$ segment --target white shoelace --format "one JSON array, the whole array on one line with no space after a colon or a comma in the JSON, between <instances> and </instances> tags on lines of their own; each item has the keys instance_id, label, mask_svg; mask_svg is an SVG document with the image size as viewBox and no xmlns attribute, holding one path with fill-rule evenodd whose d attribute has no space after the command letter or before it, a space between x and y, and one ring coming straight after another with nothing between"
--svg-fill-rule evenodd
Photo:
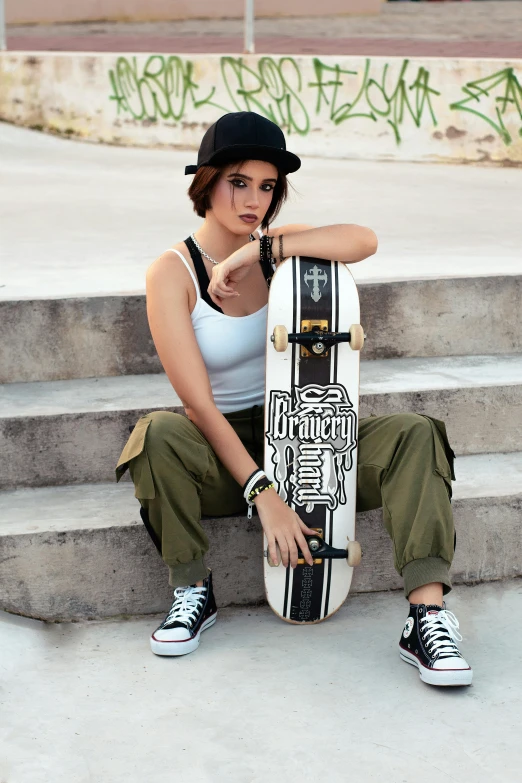
<instances>
[{"instance_id":1,"label":"white shoelace","mask_svg":"<svg viewBox=\"0 0 522 783\"><path fill-rule=\"evenodd\" d=\"M440 611L435 615L421 619L421 632L429 652L436 658L454 657L455 656L462 657L462 656L456 644L457 641L462 641L463 638L458 631L459 627L459 623L455 615L451 612L445 609ZM452 641L447 640L440 637L446 637L449 635Z\"/></svg>"},{"instance_id":2,"label":"white shoelace","mask_svg":"<svg viewBox=\"0 0 522 783\"><path fill-rule=\"evenodd\" d=\"M180 622L185 624L192 625L196 619L206 595L207 587L203 586L197 587L190 586L184 587L174 588L174 601L172 607L164 621L163 626L169 625L174 622Z\"/></svg>"}]
</instances>

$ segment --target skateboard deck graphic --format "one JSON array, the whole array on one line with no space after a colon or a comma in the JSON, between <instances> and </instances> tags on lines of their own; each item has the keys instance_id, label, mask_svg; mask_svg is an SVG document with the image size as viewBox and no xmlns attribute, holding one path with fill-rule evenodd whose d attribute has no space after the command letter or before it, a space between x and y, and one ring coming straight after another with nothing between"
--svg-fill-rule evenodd
<instances>
[{"instance_id":1,"label":"skateboard deck graphic","mask_svg":"<svg viewBox=\"0 0 522 783\"><path fill-rule=\"evenodd\" d=\"M295 623L314 623L326 619L340 607L348 595L354 566L360 559L360 550L355 540L355 520L359 380L359 357L364 337L361 327L358 294L352 275L343 263L304 257L293 257L284 261L275 272L270 288L267 325L264 469L282 498L318 536L307 541L315 560L312 568L301 558L296 568L269 565L266 536L264 540L264 573L267 598L273 610L284 620Z\"/></svg>"}]
</instances>

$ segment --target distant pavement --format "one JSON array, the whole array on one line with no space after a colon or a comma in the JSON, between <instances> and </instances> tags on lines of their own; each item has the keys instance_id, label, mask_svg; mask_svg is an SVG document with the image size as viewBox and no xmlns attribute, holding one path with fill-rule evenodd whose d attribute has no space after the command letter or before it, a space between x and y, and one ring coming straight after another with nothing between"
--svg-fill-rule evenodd
<instances>
[{"instance_id":1,"label":"distant pavement","mask_svg":"<svg viewBox=\"0 0 522 783\"><path fill-rule=\"evenodd\" d=\"M256 53L289 54L335 54L376 56L487 57L506 59L522 58L522 0L488 0L487 2L459 3L393 3L385 5L379 17L315 17L258 19L255 24ZM220 19L146 23L93 22L78 24L7 26L7 44L9 50L54 51L213 53L241 53L243 49L243 24L241 19Z\"/></svg>"},{"instance_id":2,"label":"distant pavement","mask_svg":"<svg viewBox=\"0 0 522 783\"><path fill-rule=\"evenodd\" d=\"M131 148L82 143L0 123L0 238L0 299L143 292L146 268L159 253L193 231L200 223L186 194L185 164L194 162L195 151ZM325 159L308 157L299 171L290 178L294 187L277 223L305 222L315 226L346 221L373 227L380 240L379 254L351 268L358 282L365 281L520 274L521 227L518 206L520 199L520 169Z\"/></svg>"}]
</instances>

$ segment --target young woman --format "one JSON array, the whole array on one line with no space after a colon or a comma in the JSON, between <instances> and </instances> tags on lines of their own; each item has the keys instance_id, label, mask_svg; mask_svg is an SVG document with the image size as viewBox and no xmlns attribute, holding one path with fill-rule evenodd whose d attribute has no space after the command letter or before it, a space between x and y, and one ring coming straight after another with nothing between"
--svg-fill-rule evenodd
<instances>
[{"instance_id":1,"label":"young woman","mask_svg":"<svg viewBox=\"0 0 522 783\"><path fill-rule=\"evenodd\" d=\"M375 254L378 240L369 228L346 224L315 228L297 223L276 228L271 225L287 195L287 175L301 167L299 158L287 150L283 133L274 123L250 111L224 115L204 134L196 166L188 166L185 173L196 173L188 193L202 222L196 233L163 253L147 270L147 309L150 328L163 368L184 406L186 416L168 412L153 412L139 419L116 465L118 480L129 467L145 525L169 569L169 584L175 588L172 608L151 637L151 650L158 655L183 655L198 648L201 633L216 621L216 611L211 574L203 562L209 543L200 521L202 515L223 516L246 510L248 501L254 503L274 561L278 546L284 566L296 567L298 546L312 565L312 559L302 533L313 533L275 491L260 468L262 461L265 345L270 251L272 270L286 257L301 255L354 263ZM443 606L443 595L451 590L449 571L454 551L454 529L450 503L453 455L442 423L416 413L367 418L359 422L357 508L363 510L383 507L384 522L393 542L395 567L402 576L410 610L400 641L400 658L419 667L421 679L434 684L470 684L473 673L455 644L461 640L456 617Z\"/></svg>"}]
</instances>

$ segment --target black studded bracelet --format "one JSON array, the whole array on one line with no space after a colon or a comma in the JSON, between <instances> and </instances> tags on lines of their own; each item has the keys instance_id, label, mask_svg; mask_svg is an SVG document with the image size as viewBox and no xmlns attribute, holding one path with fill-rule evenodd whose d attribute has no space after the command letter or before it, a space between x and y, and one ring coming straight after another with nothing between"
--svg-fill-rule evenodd
<instances>
[{"instance_id":1,"label":"black studded bracelet","mask_svg":"<svg viewBox=\"0 0 522 783\"><path fill-rule=\"evenodd\" d=\"M267 281L268 286L270 286L272 276L274 272L274 268L272 263L273 255L272 249L273 237L266 235L262 235L260 239L260 261L264 276Z\"/></svg>"}]
</instances>

